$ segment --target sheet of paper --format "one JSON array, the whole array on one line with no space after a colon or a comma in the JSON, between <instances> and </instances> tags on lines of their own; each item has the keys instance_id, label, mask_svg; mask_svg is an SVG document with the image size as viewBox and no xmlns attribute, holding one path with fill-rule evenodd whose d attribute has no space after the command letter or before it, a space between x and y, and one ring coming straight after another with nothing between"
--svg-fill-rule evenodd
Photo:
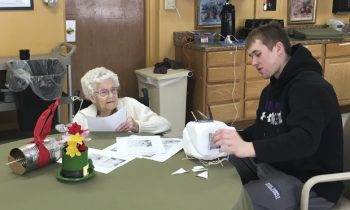
<instances>
[{"instance_id":1,"label":"sheet of paper","mask_svg":"<svg viewBox=\"0 0 350 210\"><path fill-rule=\"evenodd\" d=\"M117 168L122 166L134 159L134 157L122 157L110 152L97 149L93 148L89 148L88 151L88 158L92 160L93 161L94 169L95 171L106 174L109 173ZM56 162L61 164L62 162L62 158L61 158Z\"/></svg>"},{"instance_id":2,"label":"sheet of paper","mask_svg":"<svg viewBox=\"0 0 350 210\"><path fill-rule=\"evenodd\" d=\"M202 166L193 166L193 168L191 170L194 172L198 172L207 171L208 169Z\"/></svg>"},{"instance_id":3,"label":"sheet of paper","mask_svg":"<svg viewBox=\"0 0 350 210\"><path fill-rule=\"evenodd\" d=\"M208 171L204 171L204 172L197 174L197 176L203 178L208 179Z\"/></svg>"},{"instance_id":4,"label":"sheet of paper","mask_svg":"<svg viewBox=\"0 0 350 210\"><path fill-rule=\"evenodd\" d=\"M105 151L109 153L112 153L117 156L122 157L126 159L136 158L138 156L133 155L125 154L125 151L124 153L122 152L121 154L120 149L118 151L118 147L117 143L115 143L103 149L103 151Z\"/></svg>"},{"instance_id":5,"label":"sheet of paper","mask_svg":"<svg viewBox=\"0 0 350 210\"><path fill-rule=\"evenodd\" d=\"M165 152L164 153L156 154L136 155L130 155L125 153L127 152L120 152L121 149L118 149L118 147L117 143L109 146L104 149L105 151L112 152L126 158L131 157L135 157L148 159L160 162L164 162L177 153L183 148L182 144L182 140L178 138L161 138L161 141L165 150Z\"/></svg>"},{"instance_id":6,"label":"sheet of paper","mask_svg":"<svg viewBox=\"0 0 350 210\"><path fill-rule=\"evenodd\" d=\"M175 175L182 174L187 172L185 169L181 168L176 171L172 173L171 174L171 175Z\"/></svg>"},{"instance_id":7,"label":"sheet of paper","mask_svg":"<svg viewBox=\"0 0 350 210\"><path fill-rule=\"evenodd\" d=\"M161 154L156 154L150 157L148 156L143 156L142 158L150 159L156 161L160 162L164 162L177 153L182 149L183 149L182 140L178 138L161 138L161 140L165 149L165 153Z\"/></svg>"},{"instance_id":8,"label":"sheet of paper","mask_svg":"<svg viewBox=\"0 0 350 210\"><path fill-rule=\"evenodd\" d=\"M107 174L108 173L109 173L117 168L122 166L134 159L135 158L127 158L118 156L112 153L107 152L102 150L91 148L89 148L88 153L89 158L93 161L94 169L99 172Z\"/></svg>"},{"instance_id":9,"label":"sheet of paper","mask_svg":"<svg viewBox=\"0 0 350 210\"><path fill-rule=\"evenodd\" d=\"M119 110L115 113L114 114L107 117L92 117L86 116L87 121L88 123L88 127L90 131L115 131L115 130L119 125L127 120L127 114L125 106L124 108L123 108Z\"/></svg>"},{"instance_id":10,"label":"sheet of paper","mask_svg":"<svg viewBox=\"0 0 350 210\"><path fill-rule=\"evenodd\" d=\"M138 155L147 156L152 156L156 154L166 153L162 142L160 138L160 136L143 136L131 135L133 136L123 137L117 137L116 140L117 142L118 154L125 156L130 155L140 156Z\"/></svg>"}]
</instances>

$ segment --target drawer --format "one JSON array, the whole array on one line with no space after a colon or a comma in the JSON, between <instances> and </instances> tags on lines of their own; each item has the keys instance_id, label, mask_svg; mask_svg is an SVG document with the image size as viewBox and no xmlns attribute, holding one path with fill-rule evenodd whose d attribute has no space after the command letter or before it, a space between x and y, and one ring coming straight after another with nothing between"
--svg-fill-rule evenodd
<instances>
[{"instance_id":1,"label":"drawer","mask_svg":"<svg viewBox=\"0 0 350 210\"><path fill-rule=\"evenodd\" d=\"M243 100L243 83L241 82L237 82L233 83L229 83L213 85L207 85L207 98L206 102L209 103L215 103L219 102ZM234 92L232 95L233 87L234 88ZM234 86L235 83L235 88Z\"/></svg>"},{"instance_id":2,"label":"drawer","mask_svg":"<svg viewBox=\"0 0 350 210\"><path fill-rule=\"evenodd\" d=\"M256 111L258 107L259 103L259 100L248 100L250 101L245 101L244 112L244 118L247 119L255 119L256 117Z\"/></svg>"},{"instance_id":3,"label":"drawer","mask_svg":"<svg viewBox=\"0 0 350 210\"><path fill-rule=\"evenodd\" d=\"M244 66L243 65L241 66L235 66L213 67L208 68L207 74L207 81L210 82L215 82L242 81L243 79L244 70Z\"/></svg>"},{"instance_id":4,"label":"drawer","mask_svg":"<svg viewBox=\"0 0 350 210\"><path fill-rule=\"evenodd\" d=\"M344 42L342 43L334 43L326 44L326 56L327 58L332 57L346 56L350 55L350 42Z\"/></svg>"},{"instance_id":5,"label":"drawer","mask_svg":"<svg viewBox=\"0 0 350 210\"><path fill-rule=\"evenodd\" d=\"M245 86L245 99L259 99L261 92L263 89L269 82L268 78L263 80L250 81L246 81Z\"/></svg>"},{"instance_id":6,"label":"drawer","mask_svg":"<svg viewBox=\"0 0 350 210\"><path fill-rule=\"evenodd\" d=\"M237 102L224 104L214 105L210 105L213 116L214 119L228 123L228 122L232 122L234 120L242 120L243 118L243 105L241 101Z\"/></svg>"},{"instance_id":7,"label":"drawer","mask_svg":"<svg viewBox=\"0 0 350 210\"><path fill-rule=\"evenodd\" d=\"M244 52L243 50L240 50L236 51L226 51L212 52L208 52L207 55L207 67L220 66L227 66L236 64L234 65L236 66L243 65L245 62L244 56Z\"/></svg>"},{"instance_id":8,"label":"drawer","mask_svg":"<svg viewBox=\"0 0 350 210\"><path fill-rule=\"evenodd\" d=\"M304 45L312 54L315 58L323 58L324 56L324 48L322 44L314 44L310 45Z\"/></svg>"},{"instance_id":9,"label":"drawer","mask_svg":"<svg viewBox=\"0 0 350 210\"><path fill-rule=\"evenodd\" d=\"M256 69L254 66L250 65L246 65L246 69L245 76L246 80L260 80L264 79L261 75Z\"/></svg>"},{"instance_id":10,"label":"drawer","mask_svg":"<svg viewBox=\"0 0 350 210\"><path fill-rule=\"evenodd\" d=\"M350 57L340 57L342 58L337 58L325 59L325 71L324 75L325 79L331 83L337 95L340 105L349 104L350 98L349 84L350 78Z\"/></svg>"}]
</instances>

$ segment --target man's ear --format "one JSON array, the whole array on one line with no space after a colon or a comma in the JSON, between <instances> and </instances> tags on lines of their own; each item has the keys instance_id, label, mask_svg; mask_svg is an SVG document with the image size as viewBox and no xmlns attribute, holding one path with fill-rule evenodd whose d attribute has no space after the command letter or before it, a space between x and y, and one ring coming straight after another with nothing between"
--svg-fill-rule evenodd
<instances>
[{"instance_id":1,"label":"man's ear","mask_svg":"<svg viewBox=\"0 0 350 210\"><path fill-rule=\"evenodd\" d=\"M285 49L283 43L279 41L280 42L277 42L275 46L276 46L276 51L277 49L278 54L284 53L285 55Z\"/></svg>"}]
</instances>

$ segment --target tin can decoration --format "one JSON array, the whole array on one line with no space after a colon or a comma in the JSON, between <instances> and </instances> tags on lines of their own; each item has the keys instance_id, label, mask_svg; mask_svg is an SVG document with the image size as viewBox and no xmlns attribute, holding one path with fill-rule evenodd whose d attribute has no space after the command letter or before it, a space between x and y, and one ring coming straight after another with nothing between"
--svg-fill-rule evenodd
<instances>
[{"instance_id":1,"label":"tin can decoration","mask_svg":"<svg viewBox=\"0 0 350 210\"><path fill-rule=\"evenodd\" d=\"M34 143L29 143L20 147L12 149L8 157L8 164L13 172L16 174L22 175L27 172L31 171L37 168L37 164L39 155L39 151L38 146ZM49 162L47 163L52 163L57 161L61 156L60 146L56 140L55 138L51 137L44 139L43 144L45 147L49 152Z\"/></svg>"},{"instance_id":2,"label":"tin can decoration","mask_svg":"<svg viewBox=\"0 0 350 210\"><path fill-rule=\"evenodd\" d=\"M39 117L36 123L34 130L34 140L18 148L11 149L8 159L8 164L14 173L21 175L25 174L25 173L44 166L48 164L56 161L60 156L60 147L58 143L54 138L47 138L47 136L51 130L52 119L53 119L56 110L60 102L60 99L56 99L56 101L49 106Z\"/></svg>"}]
</instances>

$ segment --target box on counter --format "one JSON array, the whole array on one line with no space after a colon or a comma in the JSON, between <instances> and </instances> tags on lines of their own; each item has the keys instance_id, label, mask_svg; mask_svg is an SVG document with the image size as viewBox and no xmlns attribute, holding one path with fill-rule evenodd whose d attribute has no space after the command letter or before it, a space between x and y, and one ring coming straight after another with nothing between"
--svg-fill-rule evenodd
<instances>
[{"instance_id":1,"label":"box on counter","mask_svg":"<svg viewBox=\"0 0 350 210\"><path fill-rule=\"evenodd\" d=\"M218 34L214 32L198 32L194 34L194 37L195 43L199 44L206 43L214 43L216 41Z\"/></svg>"}]
</instances>

